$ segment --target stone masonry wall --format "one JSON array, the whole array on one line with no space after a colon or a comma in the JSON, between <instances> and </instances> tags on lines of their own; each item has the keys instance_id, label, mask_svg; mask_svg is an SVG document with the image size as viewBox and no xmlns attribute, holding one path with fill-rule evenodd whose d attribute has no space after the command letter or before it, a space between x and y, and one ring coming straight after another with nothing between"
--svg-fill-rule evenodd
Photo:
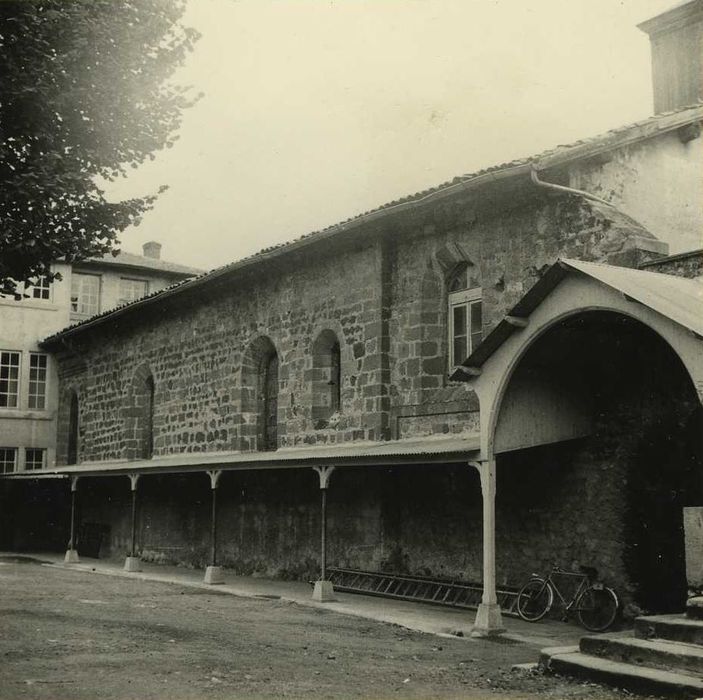
<instances>
[{"instance_id":1,"label":"stone masonry wall","mask_svg":"<svg viewBox=\"0 0 703 700\"><path fill-rule=\"evenodd\" d=\"M279 360L278 446L386 439L398 434L391 413L403 411L402 436L427 435L428 421L407 420L413 415L441 414L445 418L429 421L431 432L455 432L458 423L472 429L466 406L472 399L464 386L448 382L445 279L457 261L471 260L483 285L485 334L559 256L603 261L627 248L629 239L643 232L578 197L546 197L541 195L499 215L476 212L467 199L398 221L398 229L388 229L382 241L322 252L264 268L243 282L231 281L204 289L197 298L183 296L179 304L136 314L125 322L89 333L61 363L63 375L58 424L65 428L69 389L76 389L80 398L79 461L130 458L129 438L125 432L138 373L151 372L154 382L154 455L256 448L256 414L248 410L255 388L242 367L251 365L251 349L264 342L275 349ZM320 332L330 330L339 338L341 366L341 411L334 425L321 428L313 416L312 347Z\"/></svg>"}]
</instances>

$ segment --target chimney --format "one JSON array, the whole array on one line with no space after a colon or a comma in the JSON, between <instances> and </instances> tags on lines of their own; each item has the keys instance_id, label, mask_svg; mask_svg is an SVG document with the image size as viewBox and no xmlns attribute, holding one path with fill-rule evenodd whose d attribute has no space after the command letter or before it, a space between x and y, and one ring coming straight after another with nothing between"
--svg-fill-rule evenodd
<instances>
[{"instance_id":1,"label":"chimney","mask_svg":"<svg viewBox=\"0 0 703 700\"><path fill-rule=\"evenodd\" d=\"M701 57L703 46L703 0L687 0L656 16L639 24L638 27L650 36L654 103L655 114L675 110L698 103L703 99L703 67Z\"/></svg>"},{"instance_id":2,"label":"chimney","mask_svg":"<svg viewBox=\"0 0 703 700\"><path fill-rule=\"evenodd\" d=\"M161 244L155 241L150 241L143 244L143 255L146 257L156 259L160 259L160 254L162 246Z\"/></svg>"}]
</instances>

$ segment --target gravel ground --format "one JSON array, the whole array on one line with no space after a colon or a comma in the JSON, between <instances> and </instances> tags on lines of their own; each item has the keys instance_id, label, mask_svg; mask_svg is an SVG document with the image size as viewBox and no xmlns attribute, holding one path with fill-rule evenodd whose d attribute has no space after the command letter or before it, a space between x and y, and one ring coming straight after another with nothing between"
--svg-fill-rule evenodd
<instances>
[{"instance_id":1,"label":"gravel ground","mask_svg":"<svg viewBox=\"0 0 703 700\"><path fill-rule=\"evenodd\" d=\"M95 575L27 562L0 561L0 700L43 698L54 700L164 698L170 700L211 698L364 698L382 700L389 698L466 699L490 698L519 699L537 698L611 700L638 697L598 686L535 673L523 674L510 671L512 664L536 660L538 649L516 642L438 638L399 627L271 599L248 599L175 585Z\"/></svg>"}]
</instances>

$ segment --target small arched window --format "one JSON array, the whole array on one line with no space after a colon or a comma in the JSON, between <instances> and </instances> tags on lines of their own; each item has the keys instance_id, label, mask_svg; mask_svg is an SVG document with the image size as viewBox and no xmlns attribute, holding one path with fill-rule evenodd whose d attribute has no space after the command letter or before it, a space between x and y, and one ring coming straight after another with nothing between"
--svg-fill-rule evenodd
<instances>
[{"instance_id":1,"label":"small arched window","mask_svg":"<svg viewBox=\"0 0 703 700\"><path fill-rule=\"evenodd\" d=\"M482 289L475 266L468 263L460 263L454 270L447 280L448 302L448 331L449 365L450 370L468 357L482 340Z\"/></svg>"},{"instance_id":2,"label":"small arched window","mask_svg":"<svg viewBox=\"0 0 703 700\"><path fill-rule=\"evenodd\" d=\"M277 449L278 399L278 356L275 350L262 357L259 372L259 398L260 402L259 421L259 449L266 451Z\"/></svg>"},{"instance_id":3,"label":"small arched window","mask_svg":"<svg viewBox=\"0 0 703 700\"><path fill-rule=\"evenodd\" d=\"M68 429L67 442L67 457L66 461L67 465L75 465L78 461L78 442L79 420L79 407L78 396L76 392L72 391L70 396Z\"/></svg>"},{"instance_id":4,"label":"small arched window","mask_svg":"<svg viewBox=\"0 0 703 700\"><path fill-rule=\"evenodd\" d=\"M132 459L150 459L154 453L154 435L155 383L151 373L147 367L143 366L136 371L133 381L132 401L133 411L131 411L132 419L133 441L130 451Z\"/></svg>"},{"instance_id":5,"label":"small arched window","mask_svg":"<svg viewBox=\"0 0 703 700\"><path fill-rule=\"evenodd\" d=\"M155 390L153 378L150 374L144 381L144 403L142 417L141 436L142 458L149 459L153 456L154 448L154 396Z\"/></svg>"},{"instance_id":6,"label":"small arched window","mask_svg":"<svg viewBox=\"0 0 703 700\"><path fill-rule=\"evenodd\" d=\"M331 416L341 410L341 354L339 341L332 330L324 330L318 336L313 345L312 402L312 417L318 428L325 427Z\"/></svg>"}]
</instances>

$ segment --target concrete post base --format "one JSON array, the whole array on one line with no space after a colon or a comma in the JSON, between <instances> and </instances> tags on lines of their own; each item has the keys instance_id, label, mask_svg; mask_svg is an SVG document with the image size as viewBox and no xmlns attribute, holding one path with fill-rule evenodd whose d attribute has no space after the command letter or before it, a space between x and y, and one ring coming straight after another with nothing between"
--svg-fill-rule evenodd
<instances>
[{"instance_id":1,"label":"concrete post base","mask_svg":"<svg viewBox=\"0 0 703 700\"><path fill-rule=\"evenodd\" d=\"M124 570L128 572L137 572L141 570L140 566L141 564L139 557L131 556L127 556L125 560Z\"/></svg>"},{"instance_id":2,"label":"concrete post base","mask_svg":"<svg viewBox=\"0 0 703 700\"><path fill-rule=\"evenodd\" d=\"M497 604L489 604L481 603L478 608L476 615L474 626L471 633L471 637L482 637L499 635L506 631L503 625L500 606Z\"/></svg>"},{"instance_id":3,"label":"concrete post base","mask_svg":"<svg viewBox=\"0 0 703 700\"><path fill-rule=\"evenodd\" d=\"M204 577L204 583L211 584L224 584L225 582L223 571L221 566L207 566Z\"/></svg>"},{"instance_id":4,"label":"concrete post base","mask_svg":"<svg viewBox=\"0 0 703 700\"><path fill-rule=\"evenodd\" d=\"M334 596L334 589L331 581L323 580L319 580L315 582L312 598L316 601L321 602L330 602L336 600Z\"/></svg>"},{"instance_id":5,"label":"concrete post base","mask_svg":"<svg viewBox=\"0 0 703 700\"><path fill-rule=\"evenodd\" d=\"M64 563L68 564L79 563L80 561L79 556L77 550L73 549L70 549L66 551L64 559Z\"/></svg>"}]
</instances>

